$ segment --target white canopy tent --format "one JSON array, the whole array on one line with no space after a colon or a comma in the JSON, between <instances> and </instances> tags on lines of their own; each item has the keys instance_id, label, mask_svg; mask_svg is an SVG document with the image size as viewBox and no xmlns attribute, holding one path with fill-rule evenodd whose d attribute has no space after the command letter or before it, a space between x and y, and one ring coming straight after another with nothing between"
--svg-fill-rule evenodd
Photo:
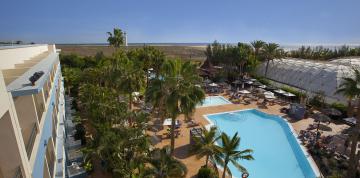
<instances>
[{"instance_id":1,"label":"white canopy tent","mask_svg":"<svg viewBox=\"0 0 360 178\"><path fill-rule=\"evenodd\" d=\"M360 58L354 59L339 59L328 62L322 62L300 59L288 58L286 59L276 59L270 62L268 68L267 77L273 81L291 86L310 92L309 94L314 94L318 92L324 92L326 99L330 99L331 102L338 101L345 102L347 99L340 94L335 94L336 91L343 79L341 78L352 76L352 67L356 66L360 67ZM266 63L262 63L257 70L258 75L264 75L266 67Z\"/></svg>"}]
</instances>

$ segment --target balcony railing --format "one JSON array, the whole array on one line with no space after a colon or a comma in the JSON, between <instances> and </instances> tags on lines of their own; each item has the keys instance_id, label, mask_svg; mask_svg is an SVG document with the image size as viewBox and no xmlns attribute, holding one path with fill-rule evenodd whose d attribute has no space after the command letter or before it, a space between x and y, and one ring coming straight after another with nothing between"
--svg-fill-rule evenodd
<instances>
[{"instance_id":1,"label":"balcony railing","mask_svg":"<svg viewBox=\"0 0 360 178\"><path fill-rule=\"evenodd\" d=\"M34 125L32 129L30 137L26 145L26 150L28 158L29 160L31 155L31 154L34 144L37 133L37 126L35 122Z\"/></svg>"}]
</instances>

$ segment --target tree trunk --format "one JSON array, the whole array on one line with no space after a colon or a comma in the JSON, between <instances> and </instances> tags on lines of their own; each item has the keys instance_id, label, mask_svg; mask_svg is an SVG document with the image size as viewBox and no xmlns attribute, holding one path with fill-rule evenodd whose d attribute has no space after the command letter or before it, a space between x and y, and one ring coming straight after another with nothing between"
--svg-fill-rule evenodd
<instances>
[{"instance_id":1,"label":"tree trunk","mask_svg":"<svg viewBox=\"0 0 360 178\"><path fill-rule=\"evenodd\" d=\"M170 153L173 157L175 146L175 129L176 117L174 114L171 119L171 131L170 129L171 134L170 132L171 138L171 148Z\"/></svg>"},{"instance_id":2,"label":"tree trunk","mask_svg":"<svg viewBox=\"0 0 360 178\"><path fill-rule=\"evenodd\" d=\"M205 166L208 167L209 154L208 156L207 154L206 158L206 162Z\"/></svg>"},{"instance_id":3,"label":"tree trunk","mask_svg":"<svg viewBox=\"0 0 360 178\"><path fill-rule=\"evenodd\" d=\"M267 74L270 60L267 60L267 62L264 76L265 76L266 79L267 75Z\"/></svg>"},{"instance_id":4,"label":"tree trunk","mask_svg":"<svg viewBox=\"0 0 360 178\"><path fill-rule=\"evenodd\" d=\"M357 160L358 162L356 154L357 144L359 138L360 122L360 100L358 97L358 105L357 114L356 119L357 117L356 124L353 134L351 138L351 149L349 162L349 166L347 174L346 178L347 177L355 177L356 172L358 163L357 165Z\"/></svg>"},{"instance_id":5,"label":"tree trunk","mask_svg":"<svg viewBox=\"0 0 360 178\"><path fill-rule=\"evenodd\" d=\"M130 93L129 96L129 109L131 112L132 108L132 93Z\"/></svg>"},{"instance_id":6,"label":"tree trunk","mask_svg":"<svg viewBox=\"0 0 360 178\"><path fill-rule=\"evenodd\" d=\"M348 117L352 117L353 115L352 100L353 99L348 99L348 103L347 114Z\"/></svg>"},{"instance_id":7,"label":"tree trunk","mask_svg":"<svg viewBox=\"0 0 360 178\"><path fill-rule=\"evenodd\" d=\"M227 164L229 163L225 163L224 167L223 172L222 178L225 178L226 174Z\"/></svg>"}]
</instances>

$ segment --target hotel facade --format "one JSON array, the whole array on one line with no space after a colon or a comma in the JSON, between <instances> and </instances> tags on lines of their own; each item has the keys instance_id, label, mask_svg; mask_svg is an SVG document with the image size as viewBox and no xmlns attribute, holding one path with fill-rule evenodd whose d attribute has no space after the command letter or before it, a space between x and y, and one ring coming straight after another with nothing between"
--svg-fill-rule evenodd
<instances>
[{"instance_id":1,"label":"hotel facade","mask_svg":"<svg viewBox=\"0 0 360 178\"><path fill-rule=\"evenodd\" d=\"M65 107L63 81L59 57L59 52L54 45L24 45L16 46L0 47L0 142L0 178L55 178L66 177L65 171L66 161L64 142L65 128L64 130ZM28 79L33 76L33 83Z\"/></svg>"}]
</instances>

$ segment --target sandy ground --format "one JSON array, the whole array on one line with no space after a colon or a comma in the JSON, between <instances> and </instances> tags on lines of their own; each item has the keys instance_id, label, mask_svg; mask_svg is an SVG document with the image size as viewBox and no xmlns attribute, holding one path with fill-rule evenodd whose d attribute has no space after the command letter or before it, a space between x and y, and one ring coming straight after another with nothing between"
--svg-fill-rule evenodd
<instances>
[{"instance_id":1,"label":"sandy ground","mask_svg":"<svg viewBox=\"0 0 360 178\"><path fill-rule=\"evenodd\" d=\"M184 59L189 59L197 61L204 61L206 58L205 53L204 55L205 47L203 46L153 46L163 52L168 57ZM95 46L73 45L59 45L61 44L55 46L60 49L61 49L61 54L77 54L81 56L93 56L98 52L102 52L107 56L111 56L114 51L115 51L113 47L105 46ZM133 49L142 47L144 46L129 46L125 48L128 49Z\"/></svg>"}]
</instances>

